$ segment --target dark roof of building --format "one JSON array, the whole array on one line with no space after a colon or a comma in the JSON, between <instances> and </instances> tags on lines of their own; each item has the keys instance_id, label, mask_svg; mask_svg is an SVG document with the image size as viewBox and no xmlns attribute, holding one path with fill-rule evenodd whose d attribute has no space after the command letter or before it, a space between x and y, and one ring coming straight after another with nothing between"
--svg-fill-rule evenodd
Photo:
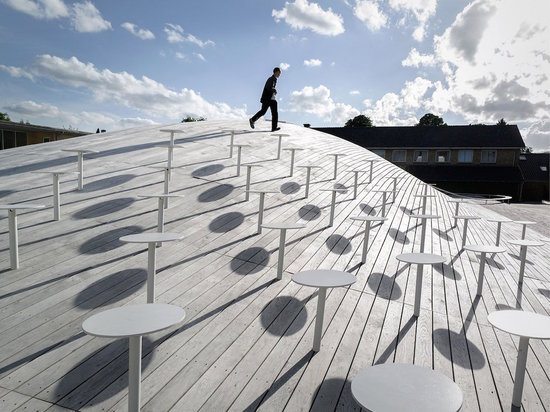
<instances>
[{"instance_id":1,"label":"dark roof of building","mask_svg":"<svg viewBox=\"0 0 550 412\"><path fill-rule=\"evenodd\" d=\"M525 181L542 181L546 182L549 180L550 160L550 153L525 153L520 156L519 166L523 174Z\"/></svg>"},{"instance_id":2,"label":"dark roof of building","mask_svg":"<svg viewBox=\"0 0 550 412\"><path fill-rule=\"evenodd\" d=\"M338 127L316 128L315 129L341 138L367 148L493 148L522 148L526 146L516 125L507 125L501 126L471 125L469 126L418 126L396 127L376 127L354 128Z\"/></svg>"},{"instance_id":3,"label":"dark roof of building","mask_svg":"<svg viewBox=\"0 0 550 412\"><path fill-rule=\"evenodd\" d=\"M485 182L489 183L504 182L517 183L523 180L519 167L515 166L479 166L473 165L469 166L459 165L406 165L404 169L418 178L427 182Z\"/></svg>"},{"instance_id":4,"label":"dark roof of building","mask_svg":"<svg viewBox=\"0 0 550 412\"><path fill-rule=\"evenodd\" d=\"M57 128L45 126L36 125L32 124L7 121L0 121L0 130L4 130L16 132L46 132L62 134L70 134L74 136L80 136L90 134L89 132L80 131L71 129Z\"/></svg>"}]
</instances>

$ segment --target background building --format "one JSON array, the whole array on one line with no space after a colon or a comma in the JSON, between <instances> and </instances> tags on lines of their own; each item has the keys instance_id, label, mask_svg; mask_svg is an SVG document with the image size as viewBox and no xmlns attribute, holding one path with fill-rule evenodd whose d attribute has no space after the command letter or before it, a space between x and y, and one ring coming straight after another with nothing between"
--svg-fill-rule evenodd
<instances>
[{"instance_id":1,"label":"background building","mask_svg":"<svg viewBox=\"0 0 550 412\"><path fill-rule=\"evenodd\" d=\"M62 129L50 127L7 121L0 121L0 150L23 146L27 145L47 142L65 139L89 134L89 132L85 132L74 130Z\"/></svg>"}]
</instances>

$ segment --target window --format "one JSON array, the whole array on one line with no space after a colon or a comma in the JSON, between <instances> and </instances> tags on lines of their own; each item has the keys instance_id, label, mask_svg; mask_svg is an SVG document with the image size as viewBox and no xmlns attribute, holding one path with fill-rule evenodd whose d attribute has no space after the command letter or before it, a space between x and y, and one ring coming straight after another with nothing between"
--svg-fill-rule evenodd
<instances>
[{"instance_id":1,"label":"window","mask_svg":"<svg viewBox=\"0 0 550 412\"><path fill-rule=\"evenodd\" d=\"M496 163L496 150L482 150L481 153L481 163Z\"/></svg>"},{"instance_id":2,"label":"window","mask_svg":"<svg viewBox=\"0 0 550 412\"><path fill-rule=\"evenodd\" d=\"M546 166L540 166L541 171L545 172L549 170L548 169Z\"/></svg>"},{"instance_id":3,"label":"window","mask_svg":"<svg viewBox=\"0 0 550 412\"><path fill-rule=\"evenodd\" d=\"M392 162L406 162L406 157L407 151L405 150L393 150L392 155Z\"/></svg>"},{"instance_id":4,"label":"window","mask_svg":"<svg viewBox=\"0 0 550 412\"><path fill-rule=\"evenodd\" d=\"M459 150L458 153L458 162L461 163L472 163L473 159L473 151L471 150Z\"/></svg>"},{"instance_id":5,"label":"window","mask_svg":"<svg viewBox=\"0 0 550 412\"><path fill-rule=\"evenodd\" d=\"M383 149L379 150L371 150L373 153L383 158L385 158L385 150Z\"/></svg>"},{"instance_id":6,"label":"window","mask_svg":"<svg viewBox=\"0 0 550 412\"><path fill-rule=\"evenodd\" d=\"M48 137L43 137L43 142L49 142L52 140Z\"/></svg>"},{"instance_id":7,"label":"window","mask_svg":"<svg viewBox=\"0 0 550 412\"><path fill-rule=\"evenodd\" d=\"M439 163L446 163L450 161L450 151L448 150L440 150L436 151L436 162Z\"/></svg>"},{"instance_id":8,"label":"window","mask_svg":"<svg viewBox=\"0 0 550 412\"><path fill-rule=\"evenodd\" d=\"M414 152L414 156L413 161L416 162L428 162L428 151L426 150L417 150Z\"/></svg>"}]
</instances>

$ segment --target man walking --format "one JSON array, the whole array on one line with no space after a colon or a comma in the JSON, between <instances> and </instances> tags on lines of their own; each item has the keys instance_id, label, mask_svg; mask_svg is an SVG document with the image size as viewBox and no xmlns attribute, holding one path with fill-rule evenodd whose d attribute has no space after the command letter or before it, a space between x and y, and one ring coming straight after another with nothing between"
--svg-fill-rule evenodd
<instances>
[{"instance_id":1,"label":"man walking","mask_svg":"<svg viewBox=\"0 0 550 412\"><path fill-rule=\"evenodd\" d=\"M277 80L281 73L280 67L275 67L273 70L273 75L267 79L261 97L260 101L262 105L261 109L251 118L249 120L250 127L254 130L254 123L267 112L267 109L270 108L272 117L272 132L281 129L277 126L278 124L278 116L276 94L277 94L276 87Z\"/></svg>"}]
</instances>

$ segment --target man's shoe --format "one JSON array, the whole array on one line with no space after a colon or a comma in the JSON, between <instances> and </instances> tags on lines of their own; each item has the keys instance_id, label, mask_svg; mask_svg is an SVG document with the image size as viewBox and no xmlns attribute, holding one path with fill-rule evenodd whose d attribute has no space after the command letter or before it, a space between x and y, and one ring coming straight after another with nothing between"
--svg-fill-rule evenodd
<instances>
[{"instance_id":1,"label":"man's shoe","mask_svg":"<svg viewBox=\"0 0 550 412\"><path fill-rule=\"evenodd\" d=\"M253 129L255 128L254 123L251 118L250 120L249 118L249 123L251 128Z\"/></svg>"},{"instance_id":2,"label":"man's shoe","mask_svg":"<svg viewBox=\"0 0 550 412\"><path fill-rule=\"evenodd\" d=\"M273 132L280 130L280 127L279 127L272 129L272 133Z\"/></svg>"}]
</instances>

